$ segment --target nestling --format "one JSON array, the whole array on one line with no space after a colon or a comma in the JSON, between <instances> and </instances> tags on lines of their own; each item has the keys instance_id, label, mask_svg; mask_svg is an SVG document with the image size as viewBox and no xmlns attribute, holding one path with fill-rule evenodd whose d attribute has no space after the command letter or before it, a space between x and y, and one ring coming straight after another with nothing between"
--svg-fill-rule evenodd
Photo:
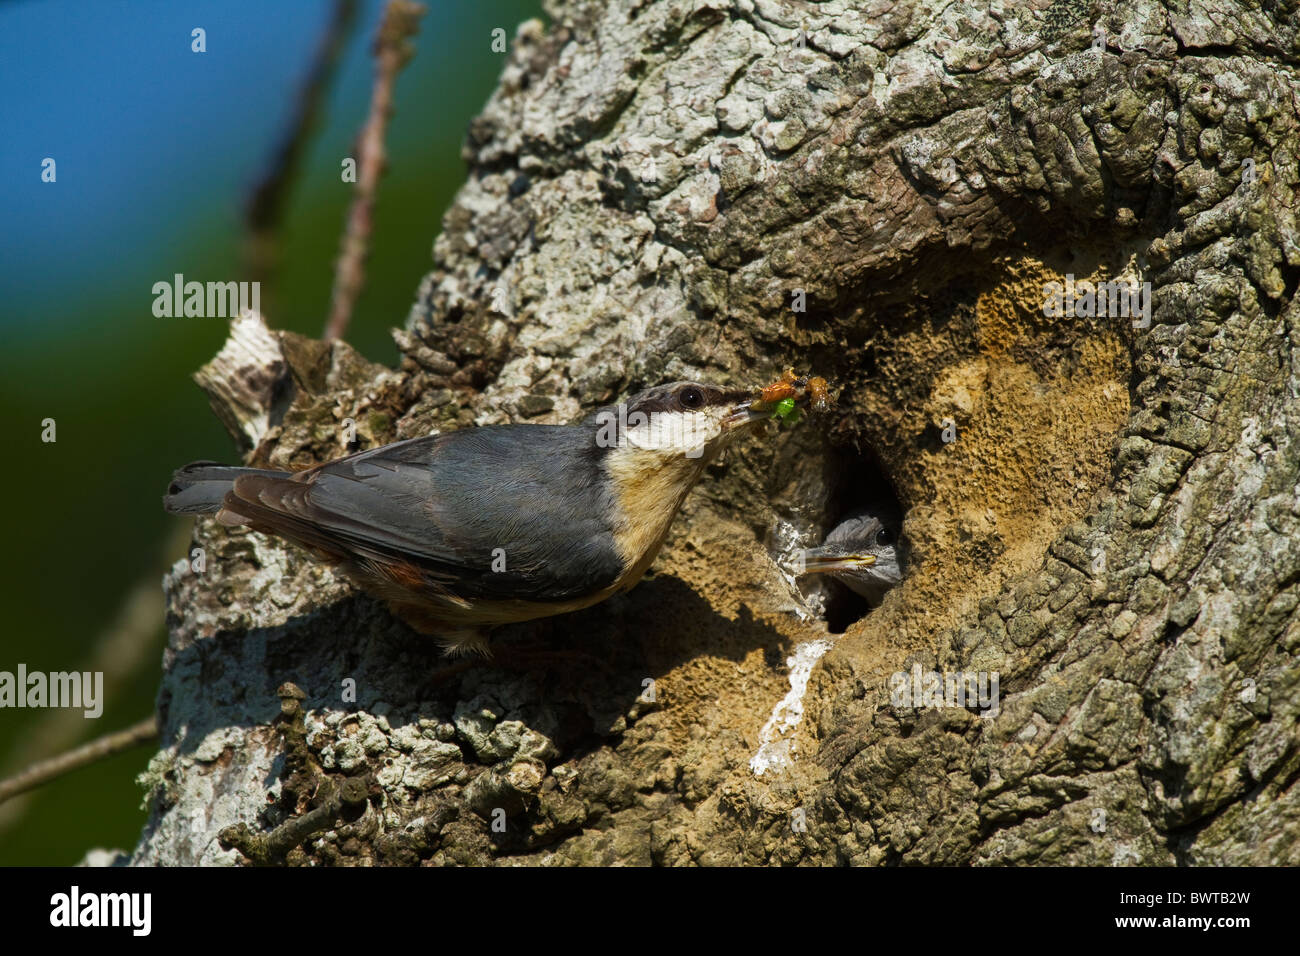
<instances>
[{"instance_id":1,"label":"nestling","mask_svg":"<svg viewBox=\"0 0 1300 956\"><path fill-rule=\"evenodd\" d=\"M858 512L849 516L828 534L822 546L804 553L804 573L828 573L866 599L872 607L878 605L887 591L902 580L902 574L896 532L878 517L868 512Z\"/></svg>"},{"instance_id":2,"label":"nestling","mask_svg":"<svg viewBox=\"0 0 1300 956\"><path fill-rule=\"evenodd\" d=\"M687 493L725 446L771 410L751 392L679 381L641 392L624 404L603 409L578 426L506 425L471 428L389 444L295 473L196 462L175 472L163 504L174 514L215 514L219 522L280 535L333 563L417 630L438 636L449 653L487 652L487 632L498 625L580 610L634 586L652 563Z\"/></svg>"}]
</instances>

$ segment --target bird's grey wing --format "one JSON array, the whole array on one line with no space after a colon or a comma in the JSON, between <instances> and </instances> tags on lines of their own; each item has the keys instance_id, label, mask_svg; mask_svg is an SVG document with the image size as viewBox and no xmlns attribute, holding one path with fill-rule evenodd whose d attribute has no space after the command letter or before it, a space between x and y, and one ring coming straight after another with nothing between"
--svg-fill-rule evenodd
<instances>
[{"instance_id":1,"label":"bird's grey wing","mask_svg":"<svg viewBox=\"0 0 1300 956\"><path fill-rule=\"evenodd\" d=\"M499 426L464 430L401 442L364 452L287 477L240 476L226 500L225 510L247 518L253 523L336 556L389 568L398 565L415 568L430 584L467 597L514 597L535 600L567 600L614 582L622 568L608 526L609 509L597 507L602 489L590 487L590 469L575 467L586 431L544 426Z\"/></svg>"}]
</instances>

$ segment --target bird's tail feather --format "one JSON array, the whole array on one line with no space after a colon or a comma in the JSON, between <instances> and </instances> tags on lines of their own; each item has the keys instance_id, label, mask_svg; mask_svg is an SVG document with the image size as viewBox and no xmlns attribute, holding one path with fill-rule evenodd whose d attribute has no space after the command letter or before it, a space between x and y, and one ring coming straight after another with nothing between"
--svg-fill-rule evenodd
<instances>
[{"instance_id":1,"label":"bird's tail feather","mask_svg":"<svg viewBox=\"0 0 1300 956\"><path fill-rule=\"evenodd\" d=\"M174 473L163 500L165 511L174 514L213 514L221 509L226 493L231 490L235 479L244 475L256 475L281 478L289 475L284 472L223 465L208 461L198 461L185 466Z\"/></svg>"}]
</instances>

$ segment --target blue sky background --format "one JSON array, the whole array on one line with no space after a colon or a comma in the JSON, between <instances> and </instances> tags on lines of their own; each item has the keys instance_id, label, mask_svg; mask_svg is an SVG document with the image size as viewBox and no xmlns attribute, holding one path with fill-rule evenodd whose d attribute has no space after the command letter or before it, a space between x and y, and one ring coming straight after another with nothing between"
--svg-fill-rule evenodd
<instances>
[{"instance_id":1,"label":"blue sky background","mask_svg":"<svg viewBox=\"0 0 1300 956\"><path fill-rule=\"evenodd\" d=\"M179 272L196 281L240 279L243 204L292 110L297 90L333 5L323 0L20 2L0 4L0 209L0 397L10 440L0 486L6 505L8 559L0 587L7 618L0 646L0 670L83 668L101 632L137 581L160 576L172 558L163 545L175 524L161 512L160 497L172 469L197 458L234 459L235 450L189 377L225 340L224 320L154 318L152 285ZM388 330L403 323L447 206L466 173L459 154L466 127L494 86L505 57L490 50L491 29L502 27L512 39L519 22L542 13L535 0L428 0L415 57L399 79L389 138L389 169L381 184L367 282L347 338L371 359L392 363L397 355ZM289 198L271 325L318 336L327 314L333 267L352 186L340 182L339 168L365 118L373 73L370 45L383 3L367 0L361 8ZM144 819L134 778L149 755L140 749L40 790L19 826L0 826L0 863L73 863L90 845L130 847ZM146 668L85 727L85 740L132 723L149 713L156 692L163 633L160 621ZM31 711L0 710L0 763L39 726ZM58 442L40 442L42 419L57 421ZM207 52L191 52L191 29L205 28ZM40 181L45 156L57 162L57 183Z\"/></svg>"}]
</instances>

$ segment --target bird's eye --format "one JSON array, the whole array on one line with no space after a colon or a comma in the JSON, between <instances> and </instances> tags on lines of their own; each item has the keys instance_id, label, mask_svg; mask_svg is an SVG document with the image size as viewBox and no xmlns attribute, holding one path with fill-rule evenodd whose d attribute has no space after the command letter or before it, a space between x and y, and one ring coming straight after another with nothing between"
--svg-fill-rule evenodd
<instances>
[{"instance_id":1,"label":"bird's eye","mask_svg":"<svg viewBox=\"0 0 1300 956\"><path fill-rule=\"evenodd\" d=\"M701 390L693 386L689 386L682 389L678 394L678 398L680 403L684 408L693 410L701 408L704 404L704 396Z\"/></svg>"},{"instance_id":2,"label":"bird's eye","mask_svg":"<svg viewBox=\"0 0 1300 956\"><path fill-rule=\"evenodd\" d=\"M889 530L882 528L877 533L875 537L875 544L882 547L890 545L893 541L893 536Z\"/></svg>"}]
</instances>

